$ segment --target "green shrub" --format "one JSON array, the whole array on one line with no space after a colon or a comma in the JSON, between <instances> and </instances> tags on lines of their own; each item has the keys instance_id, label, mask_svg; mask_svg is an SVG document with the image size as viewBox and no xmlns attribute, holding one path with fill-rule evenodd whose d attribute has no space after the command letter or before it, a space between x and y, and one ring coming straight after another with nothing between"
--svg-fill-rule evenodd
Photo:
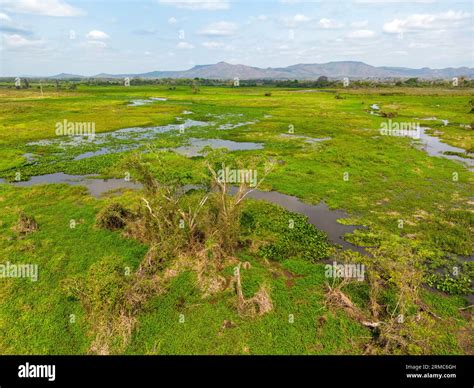
<instances>
[{"instance_id":1,"label":"green shrub","mask_svg":"<svg viewBox=\"0 0 474 388\"><path fill-rule=\"evenodd\" d=\"M437 274L430 274L426 280L427 284L431 287L449 294L467 294L472 291L471 281L468 276L463 276L453 277L447 274L443 275Z\"/></svg>"},{"instance_id":2,"label":"green shrub","mask_svg":"<svg viewBox=\"0 0 474 388\"><path fill-rule=\"evenodd\" d=\"M263 257L272 260L280 261L292 258L302 258L306 260L314 262L319 260L328 256L331 246L327 239L326 234L318 230L311 224L309 224L306 217L285 210L277 206L260 201L257 203L253 202L247 206L243 213L241 220L242 227L247 238L254 240L262 240L263 244L259 249L259 254Z\"/></svg>"},{"instance_id":3,"label":"green shrub","mask_svg":"<svg viewBox=\"0 0 474 388\"><path fill-rule=\"evenodd\" d=\"M130 212L119 203L112 203L101 209L96 218L96 223L99 227L104 228L110 230L117 230L122 228L126 225L126 221L129 216L130 218Z\"/></svg>"}]
</instances>

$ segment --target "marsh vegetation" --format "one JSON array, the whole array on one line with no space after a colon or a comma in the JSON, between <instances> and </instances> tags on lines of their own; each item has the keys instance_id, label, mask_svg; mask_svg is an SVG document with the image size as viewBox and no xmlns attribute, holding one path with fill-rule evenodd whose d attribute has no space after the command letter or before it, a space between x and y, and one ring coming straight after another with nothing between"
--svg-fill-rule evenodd
<instances>
[{"instance_id":1,"label":"marsh vegetation","mask_svg":"<svg viewBox=\"0 0 474 388\"><path fill-rule=\"evenodd\" d=\"M472 353L472 253L474 220L472 206L472 90L468 87L365 87L310 89L288 85L253 87L149 84L130 86L77 84L76 88L44 88L41 94L32 81L29 89L0 88L0 208L0 248L3 260L39 265L39 279L34 284L25 279L3 279L0 283L1 354L457 354ZM379 128L390 119L394 122L420 122L424 132L451 149L429 153L421 139L382 135ZM334 262L364 265L364 280L326 277L326 265ZM94 123L94 138L56 135L56 124L65 122ZM221 180L219 171L256 171L255 181Z\"/></svg>"}]
</instances>

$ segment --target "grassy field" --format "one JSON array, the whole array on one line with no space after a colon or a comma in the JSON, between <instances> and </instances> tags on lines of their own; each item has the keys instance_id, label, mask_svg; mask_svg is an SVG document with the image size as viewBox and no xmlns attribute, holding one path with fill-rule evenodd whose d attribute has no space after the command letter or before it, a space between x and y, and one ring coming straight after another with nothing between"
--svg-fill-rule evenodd
<instances>
[{"instance_id":1,"label":"grassy field","mask_svg":"<svg viewBox=\"0 0 474 388\"><path fill-rule=\"evenodd\" d=\"M474 91L463 89L395 88L327 90L203 87L195 95L185 85L172 90L163 86L80 86L74 91L56 91L52 88L20 90L0 88L0 177L10 180L48 173L93 174L108 178L122 178L130 172L126 161L135 150L74 160L80 154L102 149L102 144L90 143L62 149L56 142L55 126L58 121L94 122L97 134L124 128L179 124L188 119L205 122L209 125L190 127L181 136L173 130L139 144L138 151L146 151L151 144L158 148L172 148L186 144L193 138L262 143L262 150L231 152L230 158L243 164L254 155L276 159L276 165L261 188L295 196L315 205L323 200L332 208L343 209L351 215L344 223L366 226L346 238L356 244L397 253L388 259L402 261L406 246L419 258L426 279L419 295L431 313L424 325L406 324L410 340L409 353L452 354L472 353L472 318L466 311L468 290L459 291L459 278L472 278L473 265L462 258L473 255L473 174L459 162L431 156L413 146L412 139L380 135L380 126L387 118L370 114L370 105L377 104L381 111L394 113L393 122L417 122L428 127L447 144L468 150L474 150L472 130L464 127L474 121L469 102ZM167 292L148 300L124 353L133 354L362 354L373 334L343 309L333 309L325 303L326 281L323 262L307 260L299 249L294 256L276 261L245 245L236 255L252 267L241 274L244 296L251 297L263 283L269 288L274 308L269 314L254 318L240 317L236 310L233 290L203 298L192 271L185 271L173 279ZM62 292L62 281L72 276L86 276L92 265L109 256L122 266L136 269L148 250L147 245L95 225L96 214L117 197L92 198L85 188L53 185L22 188L0 183L0 248L2 261L39 264L40 275L37 283L26 279L0 279L0 308L0 354L86 354L92 342L90 323L80 302ZM243 223L246 240L277 241L288 231L274 227L295 217L278 207L251 200L245 205ZM202 158L189 158L169 151L166 155L166 169L186 184L199 183L202 177ZM362 311L369 310L369 286L364 282L349 285L346 292ZM20 210L36 218L40 230L22 237L13 230ZM440 279L428 277L457 266L462 274L443 288ZM126 191L118 198L125 206L139 202L141 193ZM168 98L141 106L128 106L131 99ZM111 139L107 146L134 145L134 139ZM386 310L396 310L397 303L386 289ZM256 226L246 228L245 219L261 220ZM284 247L298 240L298 235L280 242ZM219 129L219 125L243 123L231 129ZM319 142L306 142L304 137L330 139ZM152 154L142 153L144 160L153 165ZM27 144L50 138L54 143ZM22 155L35 154L33 163ZM233 273L230 265L223 273ZM78 224L70 229L71 219ZM435 116L438 120L422 121Z\"/></svg>"}]
</instances>

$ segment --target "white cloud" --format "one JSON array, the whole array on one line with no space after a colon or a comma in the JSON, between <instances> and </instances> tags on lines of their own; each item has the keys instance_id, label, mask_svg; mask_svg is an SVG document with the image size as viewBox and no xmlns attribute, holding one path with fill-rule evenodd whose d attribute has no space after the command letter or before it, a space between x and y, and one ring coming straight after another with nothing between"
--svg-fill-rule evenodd
<instances>
[{"instance_id":1,"label":"white cloud","mask_svg":"<svg viewBox=\"0 0 474 388\"><path fill-rule=\"evenodd\" d=\"M91 30L87 35L87 39L94 40L102 40L109 39L109 35L106 33L102 31L98 30Z\"/></svg>"},{"instance_id":2,"label":"white cloud","mask_svg":"<svg viewBox=\"0 0 474 388\"><path fill-rule=\"evenodd\" d=\"M229 0L157 0L159 4L171 5L181 9L204 10L224 10L229 8Z\"/></svg>"},{"instance_id":3,"label":"white cloud","mask_svg":"<svg viewBox=\"0 0 474 388\"><path fill-rule=\"evenodd\" d=\"M174 17L170 17L168 20L168 23L171 24L175 24L179 21Z\"/></svg>"},{"instance_id":4,"label":"white cloud","mask_svg":"<svg viewBox=\"0 0 474 388\"><path fill-rule=\"evenodd\" d=\"M0 21L7 21L7 22L11 21L11 18L7 15L4 13L0 13Z\"/></svg>"},{"instance_id":5,"label":"white cloud","mask_svg":"<svg viewBox=\"0 0 474 388\"><path fill-rule=\"evenodd\" d=\"M5 35L3 36L3 40L5 47L15 49L21 48L25 48L38 47L43 45L45 41L39 40L31 40L17 34L14 34L10 35Z\"/></svg>"},{"instance_id":6,"label":"white cloud","mask_svg":"<svg viewBox=\"0 0 474 388\"><path fill-rule=\"evenodd\" d=\"M231 45L225 44L220 42L210 41L206 41L202 43L202 46L210 50L217 50L230 52L235 50L235 47Z\"/></svg>"},{"instance_id":7,"label":"white cloud","mask_svg":"<svg viewBox=\"0 0 474 388\"><path fill-rule=\"evenodd\" d=\"M229 36L235 34L238 28L238 25L234 23L221 21L219 22L213 23L198 32L199 34L209 36Z\"/></svg>"},{"instance_id":8,"label":"white cloud","mask_svg":"<svg viewBox=\"0 0 474 388\"><path fill-rule=\"evenodd\" d=\"M436 14L414 14L404 19L395 19L383 25L383 31L390 34L397 34L410 31L439 29L450 28L458 26L460 22L464 21L470 18L470 13L461 11L457 12L451 10L447 12Z\"/></svg>"},{"instance_id":9,"label":"white cloud","mask_svg":"<svg viewBox=\"0 0 474 388\"><path fill-rule=\"evenodd\" d=\"M194 47L195 46L187 42L180 42L176 47L179 49L193 49Z\"/></svg>"},{"instance_id":10,"label":"white cloud","mask_svg":"<svg viewBox=\"0 0 474 388\"><path fill-rule=\"evenodd\" d=\"M206 41L202 43L202 46L209 49L216 49L223 48L224 46L223 44L218 42L212 41Z\"/></svg>"},{"instance_id":11,"label":"white cloud","mask_svg":"<svg viewBox=\"0 0 474 388\"><path fill-rule=\"evenodd\" d=\"M307 23L311 21L311 18L303 14L297 14L292 17L288 17L282 18L280 19L283 24L287 27L295 27L302 24Z\"/></svg>"},{"instance_id":12,"label":"white cloud","mask_svg":"<svg viewBox=\"0 0 474 388\"><path fill-rule=\"evenodd\" d=\"M12 12L29 14L60 17L69 17L86 15L84 11L68 4L62 0L3 0L2 3L3 7L8 11Z\"/></svg>"},{"instance_id":13,"label":"white cloud","mask_svg":"<svg viewBox=\"0 0 474 388\"><path fill-rule=\"evenodd\" d=\"M305 15L301 14L298 14L294 16L293 19L295 22L307 22L311 20L310 18Z\"/></svg>"},{"instance_id":14,"label":"white cloud","mask_svg":"<svg viewBox=\"0 0 474 388\"><path fill-rule=\"evenodd\" d=\"M269 18L265 15L262 14L257 16L257 20L261 21L265 21Z\"/></svg>"},{"instance_id":15,"label":"white cloud","mask_svg":"<svg viewBox=\"0 0 474 388\"><path fill-rule=\"evenodd\" d=\"M347 35L348 38L357 39L362 39L374 37L376 35L374 31L371 30L361 29L360 30L356 30L349 33Z\"/></svg>"},{"instance_id":16,"label":"white cloud","mask_svg":"<svg viewBox=\"0 0 474 388\"><path fill-rule=\"evenodd\" d=\"M323 18L319 20L319 27L326 29L335 29L343 27L343 24L332 19Z\"/></svg>"}]
</instances>

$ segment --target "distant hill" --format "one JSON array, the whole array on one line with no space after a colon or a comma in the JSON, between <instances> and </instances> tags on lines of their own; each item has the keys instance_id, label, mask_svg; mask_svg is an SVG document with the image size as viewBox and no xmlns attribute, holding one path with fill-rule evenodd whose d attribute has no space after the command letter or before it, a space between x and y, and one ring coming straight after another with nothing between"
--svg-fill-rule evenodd
<instances>
[{"instance_id":1,"label":"distant hill","mask_svg":"<svg viewBox=\"0 0 474 388\"><path fill-rule=\"evenodd\" d=\"M47 78L56 79L78 79L85 78L84 76L72 74L65 73L61 73L50 77Z\"/></svg>"},{"instance_id":2,"label":"distant hill","mask_svg":"<svg viewBox=\"0 0 474 388\"><path fill-rule=\"evenodd\" d=\"M122 78L126 77L155 79L162 78L200 78L230 80L237 77L241 80L269 79L282 80L314 80L321 76L336 79L347 77L354 79L377 79L417 77L423 79L449 79L456 76L463 76L474 79L474 68L465 67L455 68L434 69L426 68L416 69L400 67L375 67L362 62L352 61L340 61L321 64L298 64L281 68L261 68L237 64L231 64L224 62L206 65L199 65L185 71L157 71L135 74L109 74L103 73L88 77L63 73L50 77L54 79L81 78Z\"/></svg>"}]
</instances>

